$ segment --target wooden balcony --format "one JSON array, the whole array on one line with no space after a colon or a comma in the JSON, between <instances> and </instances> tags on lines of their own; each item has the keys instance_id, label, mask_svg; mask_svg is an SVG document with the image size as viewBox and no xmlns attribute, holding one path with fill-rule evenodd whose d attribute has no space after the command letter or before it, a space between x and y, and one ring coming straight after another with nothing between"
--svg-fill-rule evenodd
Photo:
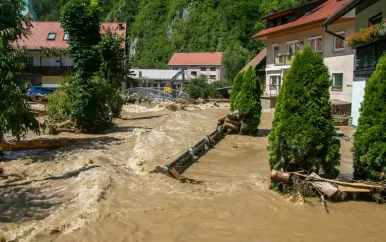
<instances>
[{"instance_id":1,"label":"wooden balcony","mask_svg":"<svg viewBox=\"0 0 386 242\"><path fill-rule=\"evenodd\" d=\"M280 55L282 56L277 56L275 59L275 66L280 66L291 65L293 61L293 60L295 57L295 55Z\"/></svg>"},{"instance_id":2,"label":"wooden balcony","mask_svg":"<svg viewBox=\"0 0 386 242\"><path fill-rule=\"evenodd\" d=\"M66 72L70 72L74 70L74 67L72 66L28 66L30 67L26 67L26 73L39 74L49 76L59 76Z\"/></svg>"},{"instance_id":3,"label":"wooden balcony","mask_svg":"<svg viewBox=\"0 0 386 242\"><path fill-rule=\"evenodd\" d=\"M386 38L382 38L372 42L365 45L358 46L357 45L356 50L355 71L354 72L355 76L369 78L374 71L375 71L379 58L384 54L386 54Z\"/></svg>"}]
</instances>

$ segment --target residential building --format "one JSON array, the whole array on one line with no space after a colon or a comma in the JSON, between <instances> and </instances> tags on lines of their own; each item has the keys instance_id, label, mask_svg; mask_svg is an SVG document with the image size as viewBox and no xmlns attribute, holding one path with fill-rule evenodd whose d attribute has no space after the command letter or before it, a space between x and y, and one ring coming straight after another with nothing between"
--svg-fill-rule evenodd
<instances>
[{"instance_id":1,"label":"residential building","mask_svg":"<svg viewBox=\"0 0 386 242\"><path fill-rule=\"evenodd\" d=\"M331 77L332 85L330 91L331 101L350 103L352 94L353 71L354 61L354 50L345 46L344 42L344 38L355 32L354 23L354 16L349 14L330 25L328 29L323 29L323 22L328 18L351 2L350 0L316 0L303 5L270 14L264 18L267 22L267 28L255 34L252 38L267 40L266 75L266 80L264 92L264 96L270 97L272 101L271 106L275 106L276 98L283 84L284 77L290 68L296 52L302 50L306 44L310 45L313 50L320 53L323 56L325 64L328 66Z\"/></svg>"},{"instance_id":2,"label":"residential building","mask_svg":"<svg viewBox=\"0 0 386 242\"><path fill-rule=\"evenodd\" d=\"M373 41L371 41L366 44L355 47L356 49L355 64L353 84L352 107L351 113L352 125L357 126L360 114L360 110L364 97L366 82L374 71L380 57L386 53L386 35L383 37L379 37ZM355 31L357 32L361 29L366 28L372 25L377 24L386 19L386 0L354 0L340 11L326 20L324 24L326 27L338 22L348 14L351 12L355 12Z\"/></svg>"},{"instance_id":3,"label":"residential building","mask_svg":"<svg viewBox=\"0 0 386 242\"><path fill-rule=\"evenodd\" d=\"M223 78L223 74L221 65L222 61L222 52L197 52L195 53L174 53L170 60L168 64L169 69L177 70L184 69L187 71L187 75L188 79L197 78L204 78L209 80L210 82L222 80Z\"/></svg>"},{"instance_id":4,"label":"residential building","mask_svg":"<svg viewBox=\"0 0 386 242\"><path fill-rule=\"evenodd\" d=\"M22 10L22 15L25 16L27 16L31 18L32 20L37 21L38 19L37 13L34 10L32 0L24 0L25 4L24 2L25 8L23 12Z\"/></svg>"},{"instance_id":5,"label":"residential building","mask_svg":"<svg viewBox=\"0 0 386 242\"><path fill-rule=\"evenodd\" d=\"M59 22L31 22L32 25L30 30L31 34L18 40L15 44L21 47L26 47L28 51L26 58L26 70L27 76L33 85L41 85L47 87L57 87L61 79L62 73L74 70L73 69L73 60L67 56L60 56L47 58L43 58L41 55L44 49L68 49L68 41L69 35L65 33ZM125 39L126 39L126 23L102 23L100 30L102 34L109 29ZM125 42L123 42L121 47L126 47Z\"/></svg>"},{"instance_id":6,"label":"residential building","mask_svg":"<svg viewBox=\"0 0 386 242\"><path fill-rule=\"evenodd\" d=\"M266 64L267 52L267 48L265 48L262 50L240 71L242 72L247 70L251 67L255 68L256 74L259 78L261 84L264 85L265 85L266 81L266 70L265 72Z\"/></svg>"}]
</instances>

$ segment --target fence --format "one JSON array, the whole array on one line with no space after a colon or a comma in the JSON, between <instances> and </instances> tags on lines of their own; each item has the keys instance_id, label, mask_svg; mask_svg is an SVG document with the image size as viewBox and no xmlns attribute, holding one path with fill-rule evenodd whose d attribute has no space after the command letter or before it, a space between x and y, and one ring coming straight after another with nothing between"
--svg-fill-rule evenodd
<instances>
[{"instance_id":1,"label":"fence","mask_svg":"<svg viewBox=\"0 0 386 242\"><path fill-rule=\"evenodd\" d=\"M347 103L349 104L331 104L331 111L333 116L351 116L351 103Z\"/></svg>"},{"instance_id":2,"label":"fence","mask_svg":"<svg viewBox=\"0 0 386 242\"><path fill-rule=\"evenodd\" d=\"M125 90L124 89L121 93L125 96L129 96L135 94L142 97L146 97L157 100L161 101L170 101L176 99L180 99L189 100L189 94L185 93L180 90L173 89L169 87L162 87L158 88L156 87L150 88L142 87L138 87L136 88L132 88Z\"/></svg>"}]
</instances>

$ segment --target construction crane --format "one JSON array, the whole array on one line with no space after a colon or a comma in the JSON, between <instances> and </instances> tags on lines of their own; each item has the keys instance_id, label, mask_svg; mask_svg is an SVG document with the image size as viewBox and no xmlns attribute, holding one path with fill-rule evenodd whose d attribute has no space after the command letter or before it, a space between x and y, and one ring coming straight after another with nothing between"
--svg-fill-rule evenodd
<instances>
[{"instance_id":1,"label":"construction crane","mask_svg":"<svg viewBox=\"0 0 386 242\"><path fill-rule=\"evenodd\" d=\"M174 83L181 74L182 78L183 83L184 83L186 79L185 78L185 74L186 70L187 69L183 68L181 69L171 78L170 83L169 83L172 88L175 89L174 87Z\"/></svg>"}]
</instances>

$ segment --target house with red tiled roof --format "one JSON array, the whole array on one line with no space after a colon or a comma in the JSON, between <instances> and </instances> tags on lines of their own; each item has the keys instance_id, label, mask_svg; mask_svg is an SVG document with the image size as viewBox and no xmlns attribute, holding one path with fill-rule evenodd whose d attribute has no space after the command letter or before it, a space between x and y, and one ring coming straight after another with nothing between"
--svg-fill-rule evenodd
<instances>
[{"instance_id":1,"label":"house with red tiled roof","mask_svg":"<svg viewBox=\"0 0 386 242\"><path fill-rule=\"evenodd\" d=\"M273 100L280 91L284 77L290 68L296 52L302 50L306 44L310 45L313 50L321 54L324 58L324 62L328 66L332 82L330 93L331 101L351 103L353 77L354 59L354 51L350 48L345 46L345 37L349 36L355 32L355 27L354 22L355 16L352 11L324 29L323 25L324 21L349 4L352 0L314 0L300 6L272 13L264 18L267 22L267 27L253 36L254 39L262 39L267 41L266 74L266 83L264 91L265 96L272 97Z\"/></svg>"},{"instance_id":2,"label":"house with red tiled roof","mask_svg":"<svg viewBox=\"0 0 386 242\"><path fill-rule=\"evenodd\" d=\"M26 58L26 63L27 65L26 70L27 76L33 85L40 85L48 87L58 87L62 74L73 69L73 60L67 56L54 56L49 58L45 58L41 56L43 49L67 49L69 45L68 44L69 35L65 33L59 22L43 22L36 21L31 22L30 35L21 38L14 44L20 47L26 47L28 51ZM100 27L100 32L103 33L109 30L126 39L126 32L127 28L126 23L102 23ZM122 45L126 50L125 40Z\"/></svg>"},{"instance_id":3,"label":"house with red tiled roof","mask_svg":"<svg viewBox=\"0 0 386 242\"><path fill-rule=\"evenodd\" d=\"M182 69L186 69L187 77L188 79L195 78L205 78L211 81L218 81L223 78L222 67L222 52L195 52L193 53L174 53L168 63L169 69L177 70Z\"/></svg>"}]
</instances>

